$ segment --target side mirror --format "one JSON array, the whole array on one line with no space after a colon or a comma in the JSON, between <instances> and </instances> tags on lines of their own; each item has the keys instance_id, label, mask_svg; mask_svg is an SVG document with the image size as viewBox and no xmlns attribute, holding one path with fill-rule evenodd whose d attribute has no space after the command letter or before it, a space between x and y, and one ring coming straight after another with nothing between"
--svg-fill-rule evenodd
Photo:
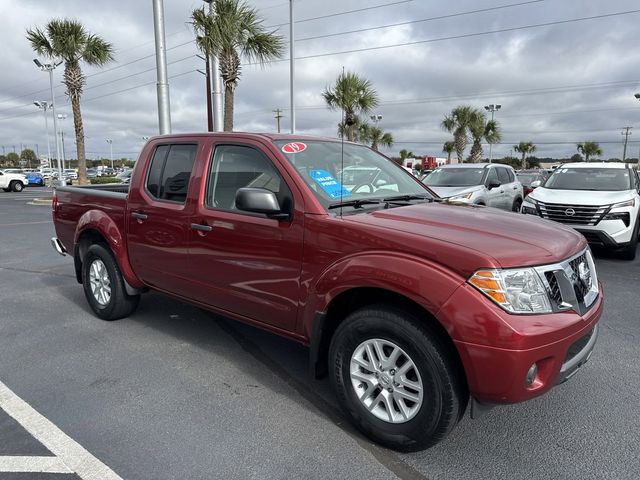
<instances>
[{"instance_id":1,"label":"side mirror","mask_svg":"<svg viewBox=\"0 0 640 480\"><path fill-rule=\"evenodd\" d=\"M501 182L498 180L493 179L495 180L489 180L488 189L490 190L497 187L501 186Z\"/></svg>"},{"instance_id":2,"label":"side mirror","mask_svg":"<svg viewBox=\"0 0 640 480\"><path fill-rule=\"evenodd\" d=\"M289 219L289 213L282 212L276 196L272 191L261 188L251 188L247 187L238 189L236 193L235 202L236 208L243 211L258 213L264 214L271 218L279 219Z\"/></svg>"},{"instance_id":3,"label":"side mirror","mask_svg":"<svg viewBox=\"0 0 640 480\"><path fill-rule=\"evenodd\" d=\"M540 180L536 180L531 183L530 187L534 189L540 186L541 185L541 181Z\"/></svg>"}]
</instances>

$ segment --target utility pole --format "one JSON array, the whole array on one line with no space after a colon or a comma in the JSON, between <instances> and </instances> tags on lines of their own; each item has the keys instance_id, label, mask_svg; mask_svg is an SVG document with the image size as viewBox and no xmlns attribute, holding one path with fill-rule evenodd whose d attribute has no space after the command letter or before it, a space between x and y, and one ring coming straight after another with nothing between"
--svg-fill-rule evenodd
<instances>
[{"instance_id":1,"label":"utility pole","mask_svg":"<svg viewBox=\"0 0 640 480\"><path fill-rule=\"evenodd\" d=\"M626 131L621 132L621 135L625 136L623 154L622 161L625 162L626 158L626 152L627 148L628 138L632 133L629 131L633 128L631 126L627 126L622 128Z\"/></svg>"},{"instance_id":2,"label":"utility pole","mask_svg":"<svg viewBox=\"0 0 640 480\"><path fill-rule=\"evenodd\" d=\"M289 0L290 6L289 12L290 14L290 101L291 123L291 133L295 135L296 125L295 102L294 94L295 86L295 45L294 36L294 0Z\"/></svg>"},{"instance_id":3,"label":"utility pole","mask_svg":"<svg viewBox=\"0 0 640 480\"><path fill-rule=\"evenodd\" d=\"M156 56L157 78L157 94L159 127L159 134L171 134L170 95L167 72L166 49L166 45L164 23L164 13L163 0L153 0L154 29Z\"/></svg>"},{"instance_id":4,"label":"utility pole","mask_svg":"<svg viewBox=\"0 0 640 480\"><path fill-rule=\"evenodd\" d=\"M280 108L278 108L272 111L276 114L274 118L276 119L277 125L277 132L280 133L281 133L280 123L280 119L283 118L283 115L281 115L282 111Z\"/></svg>"}]
</instances>

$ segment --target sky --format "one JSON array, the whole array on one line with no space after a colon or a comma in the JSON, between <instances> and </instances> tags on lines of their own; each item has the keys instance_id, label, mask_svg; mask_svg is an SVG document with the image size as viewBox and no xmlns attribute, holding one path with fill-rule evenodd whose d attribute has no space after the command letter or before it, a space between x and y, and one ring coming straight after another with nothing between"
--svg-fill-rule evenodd
<instances>
[{"instance_id":1,"label":"sky","mask_svg":"<svg viewBox=\"0 0 640 480\"><path fill-rule=\"evenodd\" d=\"M490 103L502 106L495 116L502 129L502 143L493 146L493 158L509 155L515 143L531 140L537 147L536 156L568 157L576 153L576 142L599 141L604 158L622 157L623 144L622 127L632 126L627 157L637 157L640 146L640 102L633 97L640 89L640 5L637 0L403 0L295 0L296 133L336 137L341 112L328 110L320 94L333 83L343 68L371 80L381 103L371 114L382 115L379 127L393 135L395 145L381 151L390 156L405 148L418 155L444 156L441 145L452 137L439 126L444 116L459 104L482 108ZM110 0L106 2L79 0L0 0L0 12L5 20L0 31L0 65L0 145L7 154L22 145L46 155L47 146L44 116L32 101L50 99L48 75L33 64L35 56L24 36L27 28L45 25L51 18L70 17L81 21L88 30L113 44L116 60L103 68L85 67L86 85L81 102L86 140L87 158L110 157L108 139L112 140L114 158L136 158L144 142L143 137L158 134L152 0ZM247 0L259 12L265 26L282 36L288 47L283 59L263 66L244 65L235 103L235 131L276 132L273 109L283 109L282 132L290 130L289 87L289 2L285 0ZM192 11L205 3L197 0L164 0L167 52L173 133L206 131L205 79L198 69L203 69L188 21ZM71 109L62 86L62 67L53 72L58 114L69 115L59 126L65 132L67 156L75 158Z\"/></svg>"}]
</instances>

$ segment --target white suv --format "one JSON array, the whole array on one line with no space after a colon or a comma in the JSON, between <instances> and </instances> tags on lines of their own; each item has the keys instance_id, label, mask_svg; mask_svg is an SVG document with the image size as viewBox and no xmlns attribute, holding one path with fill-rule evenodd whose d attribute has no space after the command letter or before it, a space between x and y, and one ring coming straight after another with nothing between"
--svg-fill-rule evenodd
<instances>
[{"instance_id":1,"label":"white suv","mask_svg":"<svg viewBox=\"0 0 640 480\"><path fill-rule=\"evenodd\" d=\"M519 212L523 199L523 188L521 184L516 178L513 168L507 165L492 163L465 164L445 165L437 168L424 180L425 184L439 196L452 202L481 205Z\"/></svg>"},{"instance_id":2,"label":"white suv","mask_svg":"<svg viewBox=\"0 0 640 480\"><path fill-rule=\"evenodd\" d=\"M638 171L623 163L609 163L592 162L565 164L555 170L545 182L526 197L521 209L522 213L537 215L569 225L584 235L589 243L621 250L625 258L631 259L635 258L639 232L640 198L640 178Z\"/></svg>"},{"instance_id":3,"label":"white suv","mask_svg":"<svg viewBox=\"0 0 640 480\"><path fill-rule=\"evenodd\" d=\"M20 192L28 185L28 181L25 175L17 173L10 173L0 170L0 187L6 192L12 191L16 192Z\"/></svg>"}]
</instances>

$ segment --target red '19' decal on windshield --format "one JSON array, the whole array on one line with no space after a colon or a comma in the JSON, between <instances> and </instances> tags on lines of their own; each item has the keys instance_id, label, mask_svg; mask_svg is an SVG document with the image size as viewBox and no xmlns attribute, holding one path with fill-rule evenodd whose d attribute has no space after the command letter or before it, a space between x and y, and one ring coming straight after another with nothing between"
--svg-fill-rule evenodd
<instances>
[{"instance_id":1,"label":"red '19' decal on windshield","mask_svg":"<svg viewBox=\"0 0 640 480\"><path fill-rule=\"evenodd\" d=\"M307 146L305 143L297 142L292 142L294 143L289 143L284 145L281 149L284 153L299 153L305 150L306 150Z\"/></svg>"}]
</instances>

